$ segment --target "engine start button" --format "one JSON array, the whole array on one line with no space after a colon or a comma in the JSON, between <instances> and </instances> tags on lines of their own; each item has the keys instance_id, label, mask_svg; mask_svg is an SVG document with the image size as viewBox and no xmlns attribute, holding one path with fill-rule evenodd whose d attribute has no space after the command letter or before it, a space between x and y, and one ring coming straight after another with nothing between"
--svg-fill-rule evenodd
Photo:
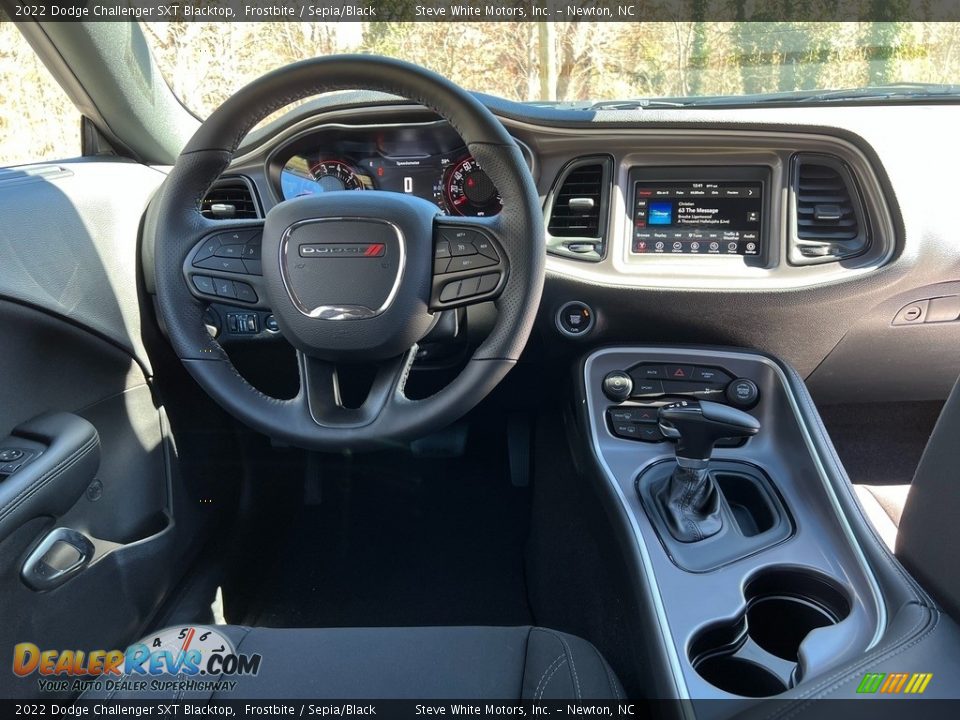
<instances>
[{"instance_id":1,"label":"engine start button","mask_svg":"<svg viewBox=\"0 0 960 720\"><path fill-rule=\"evenodd\" d=\"M572 301L563 305L559 310L556 317L556 324L561 333L573 337L582 337L589 333L594 327L594 311L586 304L579 301Z\"/></svg>"}]
</instances>

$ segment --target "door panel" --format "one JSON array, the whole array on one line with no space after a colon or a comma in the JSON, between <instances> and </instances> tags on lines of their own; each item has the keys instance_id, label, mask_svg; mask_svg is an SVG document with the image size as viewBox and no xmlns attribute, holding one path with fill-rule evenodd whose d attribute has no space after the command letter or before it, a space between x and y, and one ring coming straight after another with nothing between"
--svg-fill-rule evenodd
<instances>
[{"instance_id":1,"label":"door panel","mask_svg":"<svg viewBox=\"0 0 960 720\"><path fill-rule=\"evenodd\" d=\"M100 458L70 472L37 473L36 483L24 488L16 473L0 481L0 512L8 518L0 535L0 661L10 667L15 643L30 642L42 650L124 648L141 634L175 583L185 563L171 560L182 551L172 513L173 455L161 406L152 387L151 366L143 345L138 287L138 230L143 209L163 175L130 162L80 161L0 171L0 330L0 446L11 433L21 442L57 443L56 432L46 439L23 424L66 418L66 428L94 428ZM23 579L25 562L39 561L38 546L56 528L68 528L62 535L92 549L71 571L51 586ZM0 674L0 697L38 695L38 674L19 679L10 672ZM40 571L47 574L61 556L51 551ZM44 493L57 502L23 502ZM74 551L62 543L50 546L69 556Z\"/></svg>"}]
</instances>

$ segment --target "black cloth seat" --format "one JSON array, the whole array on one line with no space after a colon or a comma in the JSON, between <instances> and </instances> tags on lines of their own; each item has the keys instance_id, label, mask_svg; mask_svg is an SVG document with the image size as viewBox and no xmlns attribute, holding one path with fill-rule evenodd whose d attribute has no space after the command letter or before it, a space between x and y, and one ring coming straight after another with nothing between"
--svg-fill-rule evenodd
<instances>
[{"instance_id":1,"label":"black cloth seat","mask_svg":"<svg viewBox=\"0 0 960 720\"><path fill-rule=\"evenodd\" d=\"M233 644L238 653L262 655L260 670L256 677L194 676L193 680L238 680L238 684L232 692L183 692L178 699L395 699L621 699L624 690L609 665L589 642L571 635L537 627L445 627L329 629L281 629L216 626ZM80 699L170 699L175 693L88 691Z\"/></svg>"}]
</instances>

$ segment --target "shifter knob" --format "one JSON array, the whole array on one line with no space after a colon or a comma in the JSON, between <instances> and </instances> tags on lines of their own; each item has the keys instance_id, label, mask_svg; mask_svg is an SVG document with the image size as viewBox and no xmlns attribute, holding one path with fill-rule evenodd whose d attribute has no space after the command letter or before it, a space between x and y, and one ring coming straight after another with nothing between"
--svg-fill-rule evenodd
<instances>
[{"instance_id":1,"label":"shifter knob","mask_svg":"<svg viewBox=\"0 0 960 720\"><path fill-rule=\"evenodd\" d=\"M753 436L760 430L760 423L752 416L742 411L722 404L705 401L685 400L662 406L659 411L659 423L661 432L668 438L676 439L676 454L678 465L690 469L701 469L707 467L715 443L721 439Z\"/></svg>"}]
</instances>

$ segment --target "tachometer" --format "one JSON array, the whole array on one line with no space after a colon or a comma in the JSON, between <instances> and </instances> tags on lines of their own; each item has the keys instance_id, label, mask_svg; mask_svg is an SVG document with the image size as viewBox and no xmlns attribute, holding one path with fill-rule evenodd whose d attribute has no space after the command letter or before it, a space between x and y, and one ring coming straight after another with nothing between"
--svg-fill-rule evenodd
<instances>
[{"instance_id":1,"label":"tachometer","mask_svg":"<svg viewBox=\"0 0 960 720\"><path fill-rule=\"evenodd\" d=\"M501 196L490 179L473 157L467 157L450 167L444 174L443 187L444 203L449 213L470 216L490 216L498 214L502 208Z\"/></svg>"},{"instance_id":2,"label":"tachometer","mask_svg":"<svg viewBox=\"0 0 960 720\"><path fill-rule=\"evenodd\" d=\"M345 162L338 160L322 160L310 165L310 171L315 181L320 187L321 192L325 192L345 190L366 190L362 176L358 170Z\"/></svg>"}]
</instances>

